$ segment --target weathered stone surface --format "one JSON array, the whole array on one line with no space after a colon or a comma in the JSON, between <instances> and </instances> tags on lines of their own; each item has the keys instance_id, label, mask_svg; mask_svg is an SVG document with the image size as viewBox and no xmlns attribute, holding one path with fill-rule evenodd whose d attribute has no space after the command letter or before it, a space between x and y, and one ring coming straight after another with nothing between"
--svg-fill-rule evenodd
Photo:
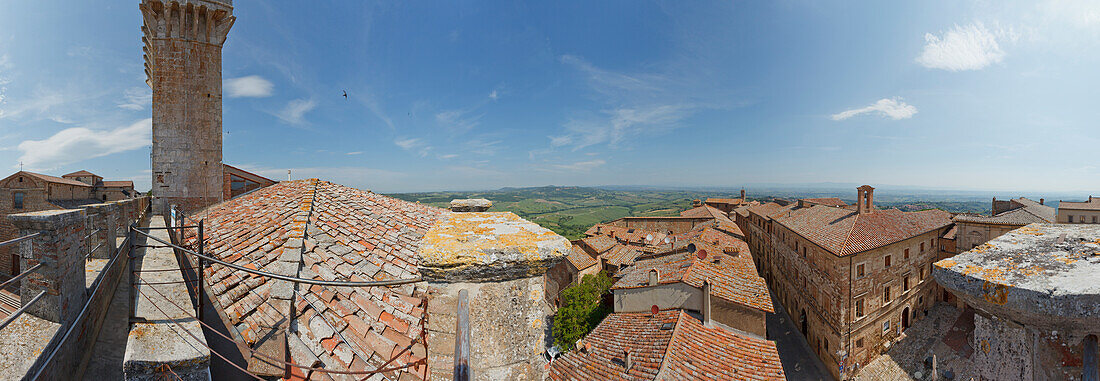
<instances>
[{"instance_id":1,"label":"weathered stone surface","mask_svg":"<svg viewBox=\"0 0 1100 381\"><path fill-rule=\"evenodd\" d=\"M1026 323L1052 327L1061 325L1063 329L1080 324L1100 325L1100 230L1100 225L1032 224L1015 230L964 253L935 263L934 276L938 282L971 304L997 315L1012 315L1014 320Z\"/></svg>"},{"instance_id":2,"label":"weathered stone surface","mask_svg":"<svg viewBox=\"0 0 1100 381\"><path fill-rule=\"evenodd\" d=\"M465 289L469 292L469 315L471 345L470 364L475 380L542 380L545 375L545 361L542 356L547 340L548 326L552 313L548 305L544 302L542 277L537 276L497 282L465 283L430 283L428 310L430 317L428 331L428 348L432 379L449 379L453 373L454 338L458 291Z\"/></svg>"},{"instance_id":3,"label":"weathered stone surface","mask_svg":"<svg viewBox=\"0 0 1100 381\"><path fill-rule=\"evenodd\" d=\"M525 220L510 212L486 212L482 213L452 213L432 227L424 237L419 250L419 270L424 277L434 281L507 280L541 275L564 257L570 249L569 241L557 234L532 222Z\"/></svg>"},{"instance_id":4,"label":"weathered stone surface","mask_svg":"<svg viewBox=\"0 0 1100 381\"><path fill-rule=\"evenodd\" d=\"M492 202L486 199L455 199L450 202L450 209L454 212L485 212L492 206Z\"/></svg>"}]
</instances>

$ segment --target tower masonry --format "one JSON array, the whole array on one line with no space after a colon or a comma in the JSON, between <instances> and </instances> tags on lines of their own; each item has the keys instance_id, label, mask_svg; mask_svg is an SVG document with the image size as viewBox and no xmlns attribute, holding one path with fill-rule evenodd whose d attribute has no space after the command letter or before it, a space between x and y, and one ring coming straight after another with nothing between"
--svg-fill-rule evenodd
<instances>
[{"instance_id":1,"label":"tower masonry","mask_svg":"<svg viewBox=\"0 0 1100 381\"><path fill-rule=\"evenodd\" d=\"M235 20L231 0L142 0L139 6L144 20L143 33L145 68L147 83L152 89L152 191L157 200L153 208L160 213L169 205L176 204L186 211L194 211L223 200L222 133L222 105L221 48Z\"/></svg>"}]
</instances>

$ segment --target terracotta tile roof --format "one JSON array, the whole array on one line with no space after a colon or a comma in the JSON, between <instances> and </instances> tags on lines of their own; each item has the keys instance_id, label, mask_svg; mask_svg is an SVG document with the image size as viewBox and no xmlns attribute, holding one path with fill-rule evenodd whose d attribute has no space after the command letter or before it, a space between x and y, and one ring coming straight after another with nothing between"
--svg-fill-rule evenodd
<instances>
[{"instance_id":1,"label":"terracotta tile roof","mask_svg":"<svg viewBox=\"0 0 1100 381\"><path fill-rule=\"evenodd\" d=\"M585 234L591 237L598 236L607 236L619 242L633 244L639 246L653 245L661 243L667 235L666 233L633 228L624 227L607 224L596 224L588 229Z\"/></svg>"},{"instance_id":2,"label":"terracotta tile roof","mask_svg":"<svg viewBox=\"0 0 1100 381\"><path fill-rule=\"evenodd\" d=\"M301 253L299 266L291 271L304 278L357 281L408 278L418 275L416 253L421 237L446 211L314 179L282 182L207 208L193 218L205 218L207 240L205 250L228 262L273 272L286 271L279 257ZM386 375L391 378L411 377L426 378L426 350L421 333L426 306L421 298L421 286L357 288L298 285L292 300L298 323L298 332L287 331L289 335L295 335L330 368L360 370L376 367L400 354L390 365L417 364ZM253 346L272 329L285 323L289 310L283 310L273 296L274 281L213 264L205 271L216 305L242 340ZM340 341L338 330L349 342Z\"/></svg>"},{"instance_id":3,"label":"terracotta tile roof","mask_svg":"<svg viewBox=\"0 0 1100 381\"><path fill-rule=\"evenodd\" d=\"M955 216L952 220L963 222L967 222L1008 225L1026 225L1032 223L1051 223L1055 222L1055 209L1051 207L1040 204L1037 202L1021 197L1021 198L1010 200L1015 208L1000 213L992 216L984 216L976 214L960 214Z\"/></svg>"},{"instance_id":4,"label":"terracotta tile roof","mask_svg":"<svg viewBox=\"0 0 1100 381\"><path fill-rule=\"evenodd\" d=\"M847 206L848 204L839 198L835 197L829 197L825 198L811 198L801 199L807 202L820 205L831 206L836 206L838 207Z\"/></svg>"},{"instance_id":5,"label":"terracotta tile roof","mask_svg":"<svg viewBox=\"0 0 1100 381\"><path fill-rule=\"evenodd\" d=\"M578 245L573 245L571 250L568 254L566 258L576 269L583 270L598 264L600 262L587 253L583 248Z\"/></svg>"},{"instance_id":6,"label":"terracotta tile roof","mask_svg":"<svg viewBox=\"0 0 1100 381\"><path fill-rule=\"evenodd\" d=\"M62 177L85 177L90 176L101 177L85 170L80 170L82 171L79 171L63 175Z\"/></svg>"},{"instance_id":7,"label":"terracotta tile roof","mask_svg":"<svg viewBox=\"0 0 1100 381\"><path fill-rule=\"evenodd\" d=\"M1089 200L1084 202L1080 202L1060 201L1058 208L1061 209L1084 210L1100 210L1100 197L1089 196Z\"/></svg>"},{"instance_id":8,"label":"terracotta tile roof","mask_svg":"<svg viewBox=\"0 0 1100 381\"><path fill-rule=\"evenodd\" d=\"M731 332L721 327L705 327L698 318L679 310L668 310L652 315L648 313L617 313L610 315L581 341L587 350L575 349L553 362L550 367L549 380L641 380L664 379L728 379L783 380L784 376L774 342ZM629 371L625 369L625 354L629 352L632 365Z\"/></svg>"},{"instance_id":9,"label":"terracotta tile roof","mask_svg":"<svg viewBox=\"0 0 1100 381\"><path fill-rule=\"evenodd\" d=\"M130 180L121 180L117 181L103 181L102 183L104 187L125 187L134 188L134 183Z\"/></svg>"},{"instance_id":10,"label":"terracotta tile roof","mask_svg":"<svg viewBox=\"0 0 1100 381\"><path fill-rule=\"evenodd\" d=\"M615 240L605 235L595 235L597 236L588 237L581 240L581 243L597 254L601 254L614 247L616 244Z\"/></svg>"},{"instance_id":11,"label":"terracotta tile roof","mask_svg":"<svg viewBox=\"0 0 1100 381\"><path fill-rule=\"evenodd\" d=\"M628 265L634 263L634 261L641 253L637 247L621 244L617 244L610 250L602 254L603 259L607 264L617 266Z\"/></svg>"},{"instance_id":12,"label":"terracotta tile roof","mask_svg":"<svg viewBox=\"0 0 1100 381\"><path fill-rule=\"evenodd\" d=\"M705 327L700 320L681 312L681 316L669 345L661 373L663 379L695 380L708 379L714 380L725 379L756 380L786 380L775 342L755 337L734 333L725 329Z\"/></svg>"},{"instance_id":13,"label":"terracotta tile roof","mask_svg":"<svg viewBox=\"0 0 1100 381\"><path fill-rule=\"evenodd\" d=\"M24 174L35 177L44 181L52 183L62 184L78 186L87 187L92 187L89 184L75 180L58 177L42 174L25 171L22 171Z\"/></svg>"},{"instance_id":14,"label":"terracotta tile roof","mask_svg":"<svg viewBox=\"0 0 1100 381\"><path fill-rule=\"evenodd\" d=\"M552 363L549 374L550 380L651 380L656 378L674 330L660 328L667 324L674 327L679 319L681 312L677 310L661 311L656 316L646 313L616 313L608 316L582 340L586 350L574 349ZM631 354L632 368L628 371L624 370L623 363L626 350Z\"/></svg>"},{"instance_id":15,"label":"terracotta tile roof","mask_svg":"<svg viewBox=\"0 0 1100 381\"><path fill-rule=\"evenodd\" d=\"M798 204L792 203L785 206L772 202L748 207L748 212L757 214L767 219L771 219L778 215L785 213L790 210L795 208Z\"/></svg>"},{"instance_id":16,"label":"terracotta tile roof","mask_svg":"<svg viewBox=\"0 0 1100 381\"><path fill-rule=\"evenodd\" d=\"M958 229L957 225L954 225L940 238L952 240L956 239L957 229Z\"/></svg>"},{"instance_id":17,"label":"terracotta tile roof","mask_svg":"<svg viewBox=\"0 0 1100 381\"><path fill-rule=\"evenodd\" d=\"M905 212L895 209L876 210L871 213L860 213L843 208L816 205L811 207L790 209L788 214L781 213L774 217L775 222L790 229L794 232L839 256L844 256L869 250L903 240L936 229L945 227L951 224L950 213L939 210L930 210L914 212Z\"/></svg>"},{"instance_id":18,"label":"terracotta tile roof","mask_svg":"<svg viewBox=\"0 0 1100 381\"><path fill-rule=\"evenodd\" d=\"M733 204L741 204L743 200L739 198L707 198L705 202L708 203Z\"/></svg>"},{"instance_id":19,"label":"terracotta tile roof","mask_svg":"<svg viewBox=\"0 0 1100 381\"><path fill-rule=\"evenodd\" d=\"M712 283L712 295L728 301L768 312L774 312L766 282L758 275L747 245L738 239L736 244L718 245L705 241L701 236L688 241L696 246L694 253L686 248L686 244L666 252L637 258L633 265L622 270L616 275L621 278L613 285L612 289L620 289L648 287L649 272L655 268L658 272L658 280L659 284L684 283L702 289L704 281L709 279ZM705 250L707 254L700 260L698 253Z\"/></svg>"}]
</instances>

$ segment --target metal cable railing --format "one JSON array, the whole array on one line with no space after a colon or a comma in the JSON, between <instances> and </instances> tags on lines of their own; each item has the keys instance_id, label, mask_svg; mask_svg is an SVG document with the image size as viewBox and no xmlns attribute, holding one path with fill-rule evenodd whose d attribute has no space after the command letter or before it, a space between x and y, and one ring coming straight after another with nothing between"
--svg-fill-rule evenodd
<instances>
[{"instance_id":1,"label":"metal cable railing","mask_svg":"<svg viewBox=\"0 0 1100 381\"><path fill-rule=\"evenodd\" d=\"M49 365L64 345L69 339L78 326L82 326L83 320L87 315L90 309L91 303L98 296L102 289L103 282L96 282L94 287L83 307L60 340L42 363L30 380L38 380L47 369L52 369ZM108 262L102 271L105 275L114 267L123 251L118 249L115 254ZM135 228L135 221L140 221L146 217L148 209L148 204L145 209L137 213L136 220L132 220L129 225L130 230ZM128 246L133 240L133 235L128 235L119 247Z\"/></svg>"},{"instance_id":2,"label":"metal cable railing","mask_svg":"<svg viewBox=\"0 0 1100 381\"><path fill-rule=\"evenodd\" d=\"M0 247L2 247L23 241L24 240L32 238L42 234L41 232L38 232L24 236L1 242L0 243Z\"/></svg>"},{"instance_id":3,"label":"metal cable railing","mask_svg":"<svg viewBox=\"0 0 1100 381\"><path fill-rule=\"evenodd\" d=\"M21 306L18 310L14 311L11 315L0 324L0 330L1 330L20 316L24 312L30 307L42 298L46 294L45 290L42 290L29 301Z\"/></svg>"},{"instance_id":4,"label":"metal cable railing","mask_svg":"<svg viewBox=\"0 0 1100 381\"><path fill-rule=\"evenodd\" d=\"M419 282L423 281L423 277L390 280L354 282L350 281L329 281L303 278L281 275L259 270L255 270L201 254L178 245L176 245L153 236L134 227L133 231L180 251L205 260L248 273L252 274L295 283L310 284L326 286L349 287L379 287L394 286Z\"/></svg>"},{"instance_id":5,"label":"metal cable railing","mask_svg":"<svg viewBox=\"0 0 1100 381\"><path fill-rule=\"evenodd\" d=\"M0 285L0 290L28 275L32 272L39 269L45 265L44 263L38 263L38 264L8 280L1 284Z\"/></svg>"},{"instance_id":6,"label":"metal cable railing","mask_svg":"<svg viewBox=\"0 0 1100 381\"><path fill-rule=\"evenodd\" d=\"M312 372L349 375L367 375L405 369L427 361L423 359L404 365L386 368L385 366L410 351L417 343L415 340L377 369L368 371L349 371L335 370L303 365L276 358L246 346L245 347L253 356L263 359L275 365L288 366ZM236 344L241 344L201 320L195 319L198 323L217 335ZM168 319L172 324L181 329L199 343L216 353L211 347L178 324L177 319ZM155 287L145 287L157 292L165 301L186 313L188 310L173 301ZM142 296L156 309L166 316L171 316L159 306L142 291L142 287L135 287ZM426 341L427 337L423 330L426 325L424 320L428 316L425 314L421 322L422 330L421 339Z\"/></svg>"}]
</instances>

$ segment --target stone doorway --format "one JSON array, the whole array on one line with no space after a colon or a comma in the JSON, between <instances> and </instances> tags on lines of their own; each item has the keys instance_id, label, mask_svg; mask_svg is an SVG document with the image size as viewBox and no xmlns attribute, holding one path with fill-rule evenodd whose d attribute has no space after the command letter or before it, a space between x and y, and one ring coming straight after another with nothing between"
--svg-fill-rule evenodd
<instances>
[{"instance_id":1,"label":"stone doorway","mask_svg":"<svg viewBox=\"0 0 1100 381\"><path fill-rule=\"evenodd\" d=\"M910 309L908 306L903 309L901 319L902 330L909 328L909 323Z\"/></svg>"},{"instance_id":2,"label":"stone doorway","mask_svg":"<svg viewBox=\"0 0 1100 381\"><path fill-rule=\"evenodd\" d=\"M804 335L804 336L808 336L808 329L807 324L806 313L805 308L801 310L800 318L800 322L801 330Z\"/></svg>"}]
</instances>

